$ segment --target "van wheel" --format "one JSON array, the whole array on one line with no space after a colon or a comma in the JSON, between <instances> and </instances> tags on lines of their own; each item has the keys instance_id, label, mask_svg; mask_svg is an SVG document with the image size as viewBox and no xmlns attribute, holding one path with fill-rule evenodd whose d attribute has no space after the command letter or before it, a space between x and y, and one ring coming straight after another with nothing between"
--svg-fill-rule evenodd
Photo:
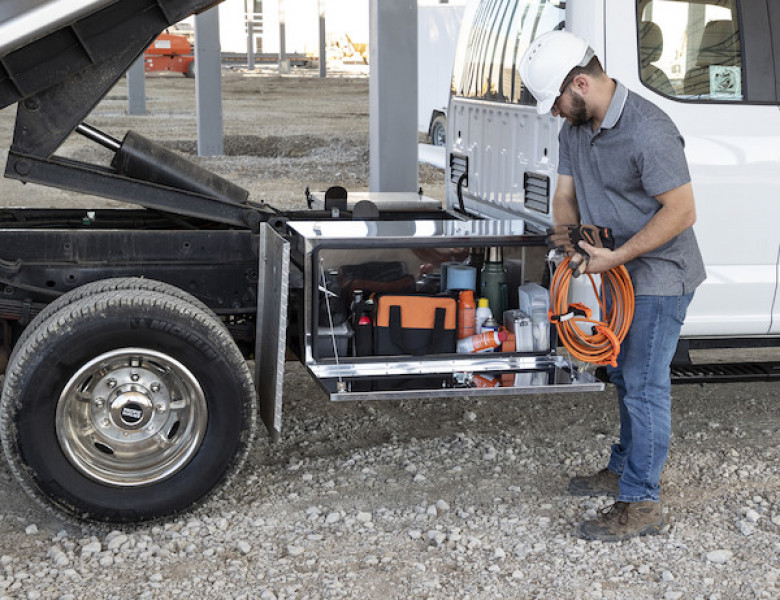
<instances>
[{"instance_id":1,"label":"van wheel","mask_svg":"<svg viewBox=\"0 0 780 600\"><path fill-rule=\"evenodd\" d=\"M431 124L429 136L432 145L439 146L446 146L446 117L440 114L436 116Z\"/></svg>"},{"instance_id":2,"label":"van wheel","mask_svg":"<svg viewBox=\"0 0 780 600\"><path fill-rule=\"evenodd\" d=\"M256 399L251 373L230 335L218 321L192 304L155 291L118 290L90 295L65 306L38 325L14 355L7 371L0 408L0 437L12 472L26 492L47 509L83 520L123 523L161 518L191 508L228 483L244 461L255 433Z\"/></svg>"}]
</instances>

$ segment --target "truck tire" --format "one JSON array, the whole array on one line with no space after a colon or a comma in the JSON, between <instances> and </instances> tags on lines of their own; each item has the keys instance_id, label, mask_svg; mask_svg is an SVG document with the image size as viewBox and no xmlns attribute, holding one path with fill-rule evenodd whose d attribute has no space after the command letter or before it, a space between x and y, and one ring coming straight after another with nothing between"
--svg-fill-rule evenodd
<instances>
[{"instance_id":1,"label":"truck tire","mask_svg":"<svg viewBox=\"0 0 780 600\"><path fill-rule=\"evenodd\" d=\"M15 346L17 348L21 347L31 332L39 325L60 309L82 298L107 291L124 290L138 290L155 291L188 302L218 320L218 318L208 306L189 293L175 286L160 281L138 277L120 277L99 280L82 285L64 294L45 306L43 310L35 316L29 324L22 332Z\"/></svg>"},{"instance_id":2,"label":"truck tire","mask_svg":"<svg viewBox=\"0 0 780 600\"><path fill-rule=\"evenodd\" d=\"M430 141L433 146L446 146L446 117L440 113L432 120L429 132Z\"/></svg>"},{"instance_id":3,"label":"truck tire","mask_svg":"<svg viewBox=\"0 0 780 600\"><path fill-rule=\"evenodd\" d=\"M227 330L215 318L188 302L154 291L117 290L90 295L63 307L37 326L14 355L8 368L0 404L0 437L12 474L31 497L59 516L98 522L126 523L162 518L193 507L224 487L241 467L254 439L256 419L256 397L250 370Z\"/></svg>"},{"instance_id":4,"label":"truck tire","mask_svg":"<svg viewBox=\"0 0 780 600\"><path fill-rule=\"evenodd\" d=\"M191 61L187 67L186 71L184 73L185 77L188 78L195 78L195 65L194 61Z\"/></svg>"}]
</instances>

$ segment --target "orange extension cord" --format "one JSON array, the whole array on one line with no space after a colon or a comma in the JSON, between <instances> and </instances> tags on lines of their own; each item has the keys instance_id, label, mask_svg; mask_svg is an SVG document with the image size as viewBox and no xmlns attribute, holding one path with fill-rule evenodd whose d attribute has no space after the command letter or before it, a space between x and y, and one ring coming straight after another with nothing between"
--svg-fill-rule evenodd
<instances>
[{"instance_id":1,"label":"orange extension cord","mask_svg":"<svg viewBox=\"0 0 780 600\"><path fill-rule=\"evenodd\" d=\"M568 291L573 272L569 265L569 257L565 257L553 275L550 288L551 303L550 320L555 323L561 342L577 360L600 365L609 364L616 368L621 344L627 334L632 321L634 310L634 291L628 272L623 265L601 274L603 294L600 294L593 277L588 275L600 305L602 315L606 315L605 321L599 321L591 318L591 311L587 306L580 304L568 304ZM609 293L612 298L611 310L607 312L605 299ZM585 334L584 329L587 324L591 324L592 334Z\"/></svg>"}]
</instances>

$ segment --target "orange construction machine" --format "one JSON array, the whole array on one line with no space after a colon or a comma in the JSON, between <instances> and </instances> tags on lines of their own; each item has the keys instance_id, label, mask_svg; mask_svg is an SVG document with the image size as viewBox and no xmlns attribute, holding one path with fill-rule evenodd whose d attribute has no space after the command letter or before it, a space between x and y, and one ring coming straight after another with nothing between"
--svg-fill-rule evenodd
<instances>
[{"instance_id":1,"label":"orange construction machine","mask_svg":"<svg viewBox=\"0 0 780 600\"><path fill-rule=\"evenodd\" d=\"M166 33L161 33L145 51L145 72L167 71L181 73L188 77L195 77L194 58L191 45L185 36Z\"/></svg>"}]
</instances>

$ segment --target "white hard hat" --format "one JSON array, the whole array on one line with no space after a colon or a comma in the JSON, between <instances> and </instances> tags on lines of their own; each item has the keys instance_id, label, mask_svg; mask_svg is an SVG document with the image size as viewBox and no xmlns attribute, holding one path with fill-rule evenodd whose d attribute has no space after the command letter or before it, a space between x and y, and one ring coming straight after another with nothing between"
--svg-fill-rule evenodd
<instances>
[{"instance_id":1,"label":"white hard hat","mask_svg":"<svg viewBox=\"0 0 780 600\"><path fill-rule=\"evenodd\" d=\"M578 66L584 67L589 63L594 53L585 40L567 31L552 31L539 36L529 46L521 60L518 68L521 80L537 100L537 113L542 114L549 112L560 93L560 87L571 70Z\"/></svg>"}]
</instances>

